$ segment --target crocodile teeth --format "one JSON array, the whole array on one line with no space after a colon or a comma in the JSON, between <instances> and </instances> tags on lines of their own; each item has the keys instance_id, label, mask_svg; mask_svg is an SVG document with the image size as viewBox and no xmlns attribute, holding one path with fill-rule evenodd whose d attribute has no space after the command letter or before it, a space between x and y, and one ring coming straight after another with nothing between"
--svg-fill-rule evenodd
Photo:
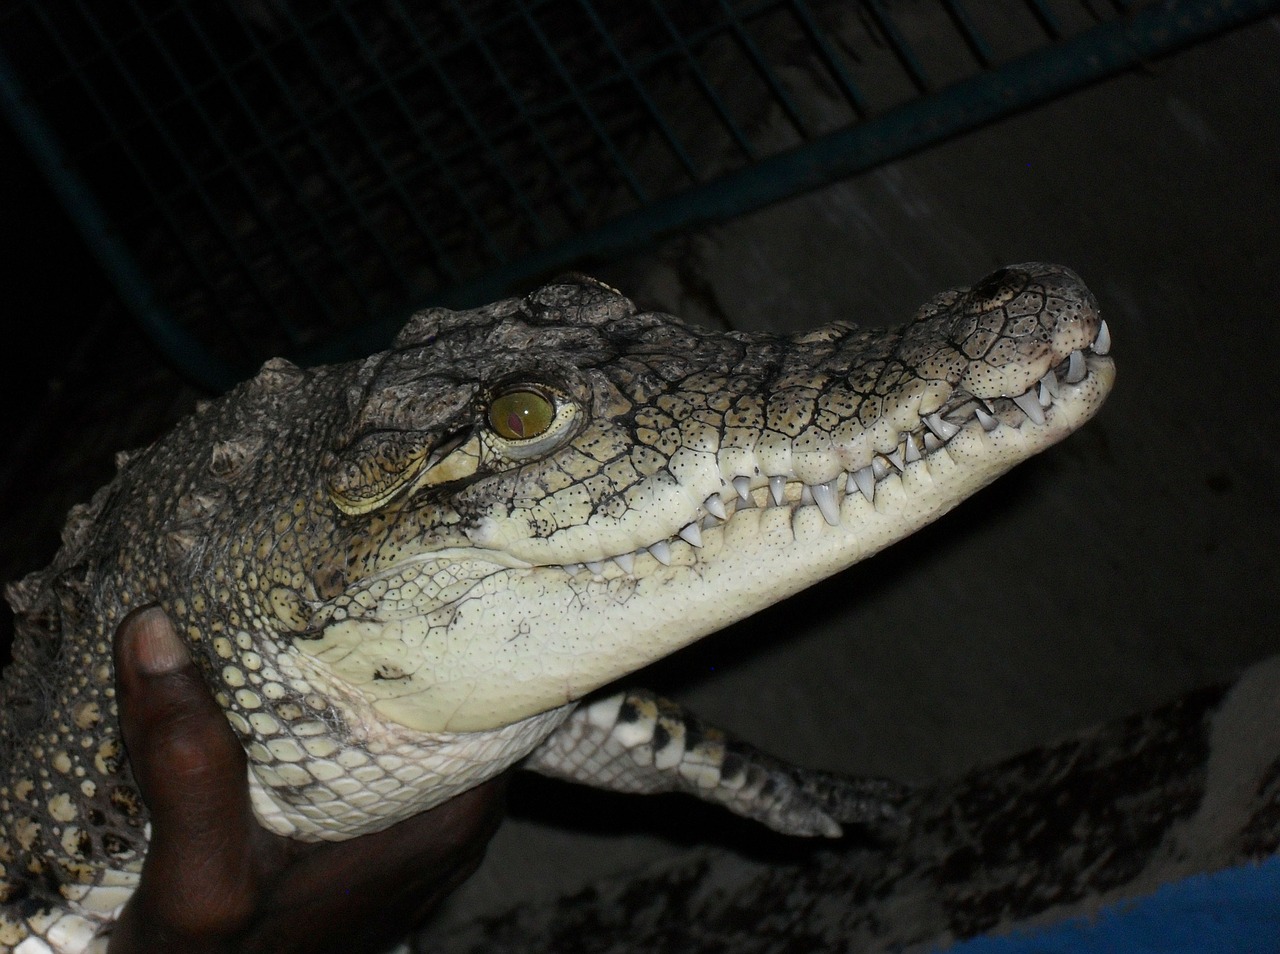
<instances>
[{"instance_id":1,"label":"crocodile teeth","mask_svg":"<svg viewBox=\"0 0 1280 954\"><path fill-rule=\"evenodd\" d=\"M1112 344L1109 329L1105 320L1101 321L1098 334L1092 348L1095 354L1100 355L1105 355L1109 353Z\"/></svg>"},{"instance_id":2,"label":"crocodile teeth","mask_svg":"<svg viewBox=\"0 0 1280 954\"><path fill-rule=\"evenodd\" d=\"M878 482L895 472L903 473L909 465L922 461L962 431L965 425L944 418L940 410L923 417L924 427L915 432L902 432L902 444L888 452L876 453L868 465L848 471L825 483L807 484L797 481L796 474L768 476L765 506L787 507L787 485L790 480L800 483L798 506L816 506L827 524L840 527L842 494L859 493L873 505ZM757 506L750 475L722 476L722 491L706 496L702 505L704 515L682 527L677 536L692 547L703 548L703 530L711 530L731 519L730 503L735 510ZM1089 375L1086 351L1076 350L1070 353L1066 362L1040 379L1028 390L1009 399L1036 425L1046 424L1045 412L1060 397L1063 384L1077 384ZM1002 425L991 403L973 395L963 406L952 408L951 414L976 421L986 433L994 431ZM644 549L664 566L672 566L671 540L657 542ZM565 571L575 575L587 570L600 577L609 561L591 561L564 566ZM1109 328L1102 322L1092 352L1105 355L1111 346ZM634 574L634 552L610 558L627 574ZM762 475L757 467L755 480Z\"/></svg>"},{"instance_id":3,"label":"crocodile teeth","mask_svg":"<svg viewBox=\"0 0 1280 954\"><path fill-rule=\"evenodd\" d=\"M1032 422L1038 425L1043 425L1045 421L1043 410L1033 391L1027 391L1012 398L1013 402L1023 411Z\"/></svg>"},{"instance_id":4,"label":"crocodile teeth","mask_svg":"<svg viewBox=\"0 0 1280 954\"><path fill-rule=\"evenodd\" d=\"M584 568L581 563L573 563L564 565L564 569L572 576L577 576Z\"/></svg>"},{"instance_id":5,"label":"crocodile teeth","mask_svg":"<svg viewBox=\"0 0 1280 954\"><path fill-rule=\"evenodd\" d=\"M891 451L875 454L868 465L851 470L825 483L809 484L798 481L795 474L768 476L765 506L788 507L787 484L792 481L799 483L799 499L789 506L816 506L827 524L840 527L842 494L860 493L867 502L874 504L878 482L895 472L904 473L908 466L926 459L962 431L965 425L945 418L940 410L923 417L923 427L914 432L902 432L902 443ZM681 528L676 537L695 548L703 548L703 533L731 520L733 510L757 506L750 475L722 476L722 490L706 497L702 505L703 515ZM1076 384L1089 374L1085 351L1072 351L1064 365L1048 373L1024 393L1008 398L1036 425L1046 424L1045 409L1052 407L1064 384ZM975 396L952 410L953 415L976 421L986 433L994 431L1002 425L991 403ZM646 551L664 566L672 566L671 539L650 544ZM564 567L572 575L586 569L598 577L609 562L589 561ZM635 552L610 558L626 573L633 574ZM1104 349L1110 346L1109 333L1105 326L1100 329L1097 341ZM757 468L756 481L762 476Z\"/></svg>"},{"instance_id":6,"label":"crocodile teeth","mask_svg":"<svg viewBox=\"0 0 1280 954\"><path fill-rule=\"evenodd\" d=\"M1070 353L1068 367L1065 379L1067 383L1074 384L1084 379L1087 372L1087 367L1085 359L1080 350L1075 350Z\"/></svg>"},{"instance_id":7,"label":"crocodile teeth","mask_svg":"<svg viewBox=\"0 0 1280 954\"><path fill-rule=\"evenodd\" d=\"M869 502L874 502L875 480L871 466L866 466L850 473L847 492L851 492L856 488L865 498Z\"/></svg>"},{"instance_id":8,"label":"crocodile teeth","mask_svg":"<svg viewBox=\"0 0 1280 954\"><path fill-rule=\"evenodd\" d=\"M835 480L827 483L812 485L811 489L813 500L817 505L827 523L832 526L838 526L840 522L839 505L836 500L834 488Z\"/></svg>"},{"instance_id":9,"label":"crocodile teeth","mask_svg":"<svg viewBox=\"0 0 1280 954\"><path fill-rule=\"evenodd\" d=\"M769 478L769 486L770 496L775 506L782 506L784 499L786 478L782 476L773 476Z\"/></svg>"},{"instance_id":10,"label":"crocodile teeth","mask_svg":"<svg viewBox=\"0 0 1280 954\"><path fill-rule=\"evenodd\" d=\"M685 526L679 533L680 538L684 540L692 546L699 548L702 547L701 531L697 523L693 522Z\"/></svg>"},{"instance_id":11,"label":"crocodile teeth","mask_svg":"<svg viewBox=\"0 0 1280 954\"><path fill-rule=\"evenodd\" d=\"M925 417L925 422L929 429L941 440L945 442L955 436L960 430L959 426L942 418L940 414L936 412Z\"/></svg>"}]
</instances>

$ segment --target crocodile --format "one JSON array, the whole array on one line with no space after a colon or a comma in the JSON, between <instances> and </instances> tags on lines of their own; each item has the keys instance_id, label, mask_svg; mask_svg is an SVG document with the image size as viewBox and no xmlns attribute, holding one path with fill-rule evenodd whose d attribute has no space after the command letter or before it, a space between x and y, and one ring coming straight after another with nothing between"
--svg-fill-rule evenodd
<instances>
[{"instance_id":1,"label":"crocodile","mask_svg":"<svg viewBox=\"0 0 1280 954\"><path fill-rule=\"evenodd\" d=\"M412 316L389 350L357 362L305 369L274 358L252 379L202 406L149 448L120 455L115 479L70 513L54 562L6 589L18 623L13 662L0 680L0 951L104 952L112 924L138 882L149 826L117 728L110 646L115 626L134 608L157 603L169 614L247 752L254 813L268 830L304 840L342 840L391 825L515 766L623 792L685 791L792 835L839 836L843 825L900 823L901 789L892 783L795 768L701 723L673 702L613 683L643 666L863 559L935 519L1013 466L1066 436L1097 412L1115 380L1109 331L1088 288L1066 267L1023 263L933 298L900 328L867 331L843 321L792 336L704 330L638 306L608 285L577 275L475 310L427 309Z\"/></svg>"}]
</instances>

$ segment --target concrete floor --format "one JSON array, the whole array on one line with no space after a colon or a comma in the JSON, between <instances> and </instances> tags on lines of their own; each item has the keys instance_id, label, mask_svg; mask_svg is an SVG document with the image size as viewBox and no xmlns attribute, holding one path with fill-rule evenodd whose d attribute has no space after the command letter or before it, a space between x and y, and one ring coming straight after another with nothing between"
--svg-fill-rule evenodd
<instances>
[{"instance_id":1,"label":"concrete floor","mask_svg":"<svg viewBox=\"0 0 1280 954\"><path fill-rule=\"evenodd\" d=\"M1280 591L1277 453L1267 409L1280 331L1280 111L1262 105L1280 101L1280 24L1271 19L861 176L597 271L646 305L722 326L792 331L840 318L881 325L901 320L933 291L975 280L1001 264L1037 259L1069 264L1091 285L1114 332L1119 381L1106 409L1084 431L1013 473L934 526L876 558L635 676L634 682L667 691L708 719L798 763L919 781L943 778L1214 682L1280 650L1273 598ZM453 923L530 899L555 897L647 862L674 860L703 839L751 855L750 831L670 798L652 806L537 780L514 789L511 821L498 833L485 866L459 894L426 945L434 949Z\"/></svg>"}]
</instances>

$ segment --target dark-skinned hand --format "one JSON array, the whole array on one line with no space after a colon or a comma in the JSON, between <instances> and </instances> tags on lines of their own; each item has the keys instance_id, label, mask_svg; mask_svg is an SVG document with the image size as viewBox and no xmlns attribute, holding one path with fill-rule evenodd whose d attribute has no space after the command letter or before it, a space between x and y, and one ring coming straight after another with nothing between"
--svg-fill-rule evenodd
<instances>
[{"instance_id":1,"label":"dark-skinned hand","mask_svg":"<svg viewBox=\"0 0 1280 954\"><path fill-rule=\"evenodd\" d=\"M405 935L476 869L501 818L503 779L492 781L383 831L342 842L306 843L271 834L257 824L250 806L245 754L164 613L154 608L132 613L116 631L115 656L122 732L137 782L151 815L152 836L140 883L110 937L109 954L166 954L328 952L378 951Z\"/></svg>"}]
</instances>

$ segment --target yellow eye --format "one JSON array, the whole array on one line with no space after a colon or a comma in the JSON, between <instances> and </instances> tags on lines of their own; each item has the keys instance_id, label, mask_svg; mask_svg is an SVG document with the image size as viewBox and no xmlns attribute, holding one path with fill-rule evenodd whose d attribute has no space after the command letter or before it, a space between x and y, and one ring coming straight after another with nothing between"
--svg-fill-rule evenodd
<instances>
[{"instance_id":1,"label":"yellow eye","mask_svg":"<svg viewBox=\"0 0 1280 954\"><path fill-rule=\"evenodd\" d=\"M555 418L556 410L551 400L541 392L529 389L515 389L502 394L493 399L488 410L489 423L494 432L507 440L524 440L540 436L550 428Z\"/></svg>"}]
</instances>

